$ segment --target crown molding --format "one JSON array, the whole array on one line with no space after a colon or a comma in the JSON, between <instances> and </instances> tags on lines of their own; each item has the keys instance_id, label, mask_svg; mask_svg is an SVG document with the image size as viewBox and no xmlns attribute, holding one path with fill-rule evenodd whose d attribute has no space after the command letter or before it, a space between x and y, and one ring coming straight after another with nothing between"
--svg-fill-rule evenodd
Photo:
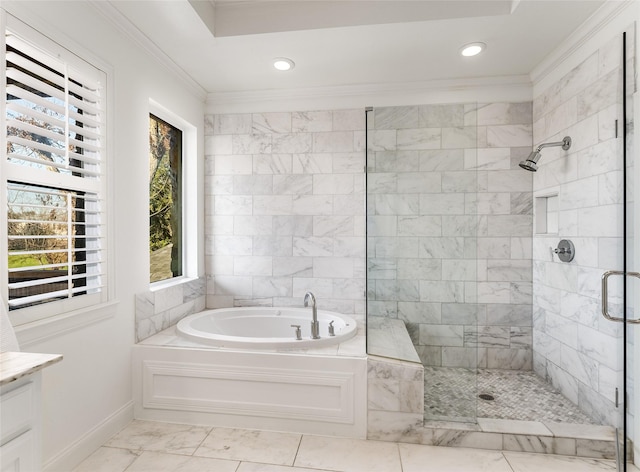
<instances>
[{"instance_id":1,"label":"crown molding","mask_svg":"<svg viewBox=\"0 0 640 472\"><path fill-rule=\"evenodd\" d=\"M532 100L532 85L528 75L489 77L467 79L443 79L421 82L377 84L366 84L324 87L236 92L216 92L208 94L206 105L207 113L245 113L252 112L316 110L358 108L368 106L397 106L414 104L504 101L511 102Z\"/></svg>"},{"instance_id":2,"label":"crown molding","mask_svg":"<svg viewBox=\"0 0 640 472\"><path fill-rule=\"evenodd\" d=\"M640 4L638 0L607 1L565 40L540 62L530 73L530 78L533 85L533 96L538 95L583 61L606 41L622 31L638 19L638 10Z\"/></svg>"},{"instance_id":3,"label":"crown molding","mask_svg":"<svg viewBox=\"0 0 640 472\"><path fill-rule=\"evenodd\" d=\"M199 99L204 101L207 96L206 90L181 68L152 41L145 35L124 15L109 1L99 0L89 0L88 3L92 5L107 21L119 31L124 34L166 69L172 73Z\"/></svg>"}]
</instances>

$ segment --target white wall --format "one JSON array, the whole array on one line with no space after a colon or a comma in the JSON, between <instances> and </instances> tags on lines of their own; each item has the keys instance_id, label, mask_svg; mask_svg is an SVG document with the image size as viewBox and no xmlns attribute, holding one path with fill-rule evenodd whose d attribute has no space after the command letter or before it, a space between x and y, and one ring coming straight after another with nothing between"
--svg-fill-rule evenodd
<instances>
[{"instance_id":1,"label":"white wall","mask_svg":"<svg viewBox=\"0 0 640 472\"><path fill-rule=\"evenodd\" d=\"M153 100L180 116L197 128L199 136L197 150L199 166L203 169L202 152L204 112L203 108L204 94L199 95L196 88L186 84L170 70L155 60L153 54L142 49L127 35L113 27L107 17L89 2L44 1L40 2L4 2L2 8L109 73L108 96L108 142L110 158L107 168L112 180L108 204L112 219L111 267L117 303L106 308L104 319L57 334L46 327L38 331L18 330L18 337L23 351L59 353L64 355L63 362L45 371L43 377L43 407L44 421L43 454L46 470L68 471L133 417L130 351L134 341L134 294L148 289L149 272L148 243L148 127L149 99ZM203 189L201 181L190 183ZM197 213L203 214L201 204ZM203 275L203 264L198 273Z\"/></svg>"}]
</instances>

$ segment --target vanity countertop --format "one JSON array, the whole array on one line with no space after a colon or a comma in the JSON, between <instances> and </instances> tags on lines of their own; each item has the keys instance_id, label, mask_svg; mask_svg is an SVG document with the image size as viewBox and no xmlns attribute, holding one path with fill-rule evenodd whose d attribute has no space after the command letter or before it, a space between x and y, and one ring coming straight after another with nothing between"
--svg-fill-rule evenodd
<instances>
[{"instance_id":1,"label":"vanity countertop","mask_svg":"<svg viewBox=\"0 0 640 472\"><path fill-rule=\"evenodd\" d=\"M7 384L27 375L31 374L56 363L61 361L63 356L59 354L49 354L22 352L0 352L0 386Z\"/></svg>"}]
</instances>

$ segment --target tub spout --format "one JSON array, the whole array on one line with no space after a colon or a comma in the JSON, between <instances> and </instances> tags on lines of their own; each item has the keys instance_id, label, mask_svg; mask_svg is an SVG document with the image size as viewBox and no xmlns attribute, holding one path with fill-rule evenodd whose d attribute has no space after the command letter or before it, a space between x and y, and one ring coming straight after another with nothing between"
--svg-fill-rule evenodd
<instances>
[{"instance_id":1,"label":"tub spout","mask_svg":"<svg viewBox=\"0 0 640 472\"><path fill-rule=\"evenodd\" d=\"M307 307L309 306L309 302L311 302L312 313L311 330L311 339L320 339L319 332L319 323L317 319L317 309L315 295L311 292L307 292L304 297L304 306Z\"/></svg>"}]
</instances>

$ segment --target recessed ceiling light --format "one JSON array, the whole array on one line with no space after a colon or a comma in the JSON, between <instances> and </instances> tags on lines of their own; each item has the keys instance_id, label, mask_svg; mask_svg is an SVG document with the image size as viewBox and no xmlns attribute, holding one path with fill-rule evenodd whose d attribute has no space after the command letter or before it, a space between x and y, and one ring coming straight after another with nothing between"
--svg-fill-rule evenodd
<instances>
[{"instance_id":1,"label":"recessed ceiling light","mask_svg":"<svg viewBox=\"0 0 640 472\"><path fill-rule=\"evenodd\" d=\"M460 55L467 57L474 56L479 54L486 48L486 44L481 42L477 42L473 43L467 44L460 48Z\"/></svg>"},{"instance_id":2,"label":"recessed ceiling light","mask_svg":"<svg viewBox=\"0 0 640 472\"><path fill-rule=\"evenodd\" d=\"M275 58L273 61L273 66L278 70L283 71L287 71L292 69L295 67L295 63L290 59L282 57L278 57L280 58Z\"/></svg>"}]
</instances>

